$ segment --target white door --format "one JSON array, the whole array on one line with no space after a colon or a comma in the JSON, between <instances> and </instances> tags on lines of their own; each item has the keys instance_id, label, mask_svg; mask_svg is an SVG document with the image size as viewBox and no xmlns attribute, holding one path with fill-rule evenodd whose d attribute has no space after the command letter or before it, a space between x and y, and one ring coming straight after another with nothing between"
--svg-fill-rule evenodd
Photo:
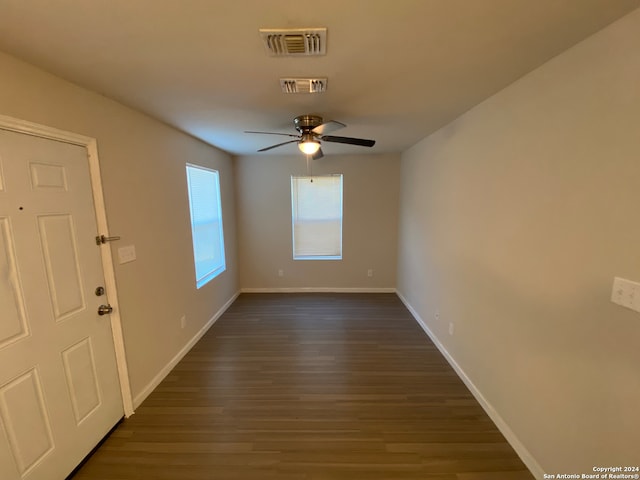
<instances>
[{"instance_id":1,"label":"white door","mask_svg":"<svg viewBox=\"0 0 640 480\"><path fill-rule=\"evenodd\" d=\"M98 316L98 306L108 303L108 293L97 297L95 288L105 286L99 247L95 243L97 232L87 155L84 147L0 129L0 480L27 479L63 479L124 414L109 316Z\"/></svg>"}]
</instances>

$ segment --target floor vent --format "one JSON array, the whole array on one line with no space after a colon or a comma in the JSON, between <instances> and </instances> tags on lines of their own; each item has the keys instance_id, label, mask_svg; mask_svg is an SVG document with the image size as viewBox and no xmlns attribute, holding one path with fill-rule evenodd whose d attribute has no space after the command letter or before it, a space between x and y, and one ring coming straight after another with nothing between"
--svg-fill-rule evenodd
<instances>
[{"instance_id":1,"label":"floor vent","mask_svg":"<svg viewBox=\"0 0 640 480\"><path fill-rule=\"evenodd\" d=\"M301 56L326 55L326 28L310 28L308 29L260 29L260 34L269 55L274 56Z\"/></svg>"},{"instance_id":2,"label":"floor vent","mask_svg":"<svg viewBox=\"0 0 640 480\"><path fill-rule=\"evenodd\" d=\"M327 87L327 78L280 78L280 85L283 93L291 94L304 93L321 93L326 91Z\"/></svg>"}]
</instances>

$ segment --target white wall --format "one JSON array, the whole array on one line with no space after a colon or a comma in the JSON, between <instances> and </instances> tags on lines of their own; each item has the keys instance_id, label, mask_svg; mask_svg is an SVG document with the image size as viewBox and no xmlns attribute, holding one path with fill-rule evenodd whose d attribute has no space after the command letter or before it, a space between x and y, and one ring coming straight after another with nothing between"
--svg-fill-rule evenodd
<instances>
[{"instance_id":1,"label":"white wall","mask_svg":"<svg viewBox=\"0 0 640 480\"><path fill-rule=\"evenodd\" d=\"M239 261L241 285L243 289L394 289L396 284L397 218L398 212L400 161L399 155L328 155L312 163L313 174L343 173L343 259L339 261L292 260L291 208L291 175L307 175L306 160L303 155L287 156L264 155L236 157L236 165ZM372 268L374 275L371 279L366 274ZM280 269L284 271L284 277L277 276Z\"/></svg>"},{"instance_id":2,"label":"white wall","mask_svg":"<svg viewBox=\"0 0 640 480\"><path fill-rule=\"evenodd\" d=\"M532 456L528 466L551 473L591 473L594 466L638 465L640 442L640 315L609 302L614 275L640 282L640 11L635 12L567 51L414 146L402 156L398 289L406 300L521 443L520 453ZM454 322L454 335L448 335L449 322Z\"/></svg>"},{"instance_id":3,"label":"white wall","mask_svg":"<svg viewBox=\"0 0 640 480\"><path fill-rule=\"evenodd\" d=\"M0 114L50 126L96 138L98 146L110 234L121 236L121 240L111 245L116 260L118 246L135 245L137 258L135 262L115 266L127 356L133 394L138 402L143 399L168 364L238 290L235 241L235 198L232 160L227 154L131 109L0 53ZM198 291L195 286L185 169L186 161L220 170L227 263L227 271ZM181 329L179 318L185 313L188 327Z\"/></svg>"}]
</instances>

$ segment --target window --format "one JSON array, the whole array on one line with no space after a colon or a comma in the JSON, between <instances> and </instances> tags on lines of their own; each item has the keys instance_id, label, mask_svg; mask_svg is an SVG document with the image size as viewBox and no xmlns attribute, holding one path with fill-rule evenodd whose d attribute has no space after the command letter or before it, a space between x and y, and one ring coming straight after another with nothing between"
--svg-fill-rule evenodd
<instances>
[{"instance_id":1,"label":"window","mask_svg":"<svg viewBox=\"0 0 640 480\"><path fill-rule=\"evenodd\" d=\"M342 259L342 175L327 175L329 176L299 177L291 177L292 207L293 257L298 260L327 259Z\"/></svg>"},{"instance_id":2,"label":"window","mask_svg":"<svg viewBox=\"0 0 640 480\"><path fill-rule=\"evenodd\" d=\"M220 195L219 175L217 171L193 165L186 165L190 211L196 282L197 288L201 287L226 270Z\"/></svg>"}]
</instances>

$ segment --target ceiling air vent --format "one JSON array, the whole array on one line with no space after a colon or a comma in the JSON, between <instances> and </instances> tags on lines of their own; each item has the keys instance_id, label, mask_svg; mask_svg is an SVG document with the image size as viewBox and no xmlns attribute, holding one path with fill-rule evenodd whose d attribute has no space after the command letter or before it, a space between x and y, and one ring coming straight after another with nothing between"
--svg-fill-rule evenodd
<instances>
[{"instance_id":1,"label":"ceiling air vent","mask_svg":"<svg viewBox=\"0 0 640 480\"><path fill-rule=\"evenodd\" d=\"M327 78L280 78L280 85L283 93L291 94L300 93L320 93L326 91L327 85Z\"/></svg>"},{"instance_id":2,"label":"ceiling air vent","mask_svg":"<svg viewBox=\"0 0 640 480\"><path fill-rule=\"evenodd\" d=\"M269 55L274 56L301 56L322 55L326 55L326 28L310 28L306 29L261 29L259 30L266 49Z\"/></svg>"}]
</instances>

